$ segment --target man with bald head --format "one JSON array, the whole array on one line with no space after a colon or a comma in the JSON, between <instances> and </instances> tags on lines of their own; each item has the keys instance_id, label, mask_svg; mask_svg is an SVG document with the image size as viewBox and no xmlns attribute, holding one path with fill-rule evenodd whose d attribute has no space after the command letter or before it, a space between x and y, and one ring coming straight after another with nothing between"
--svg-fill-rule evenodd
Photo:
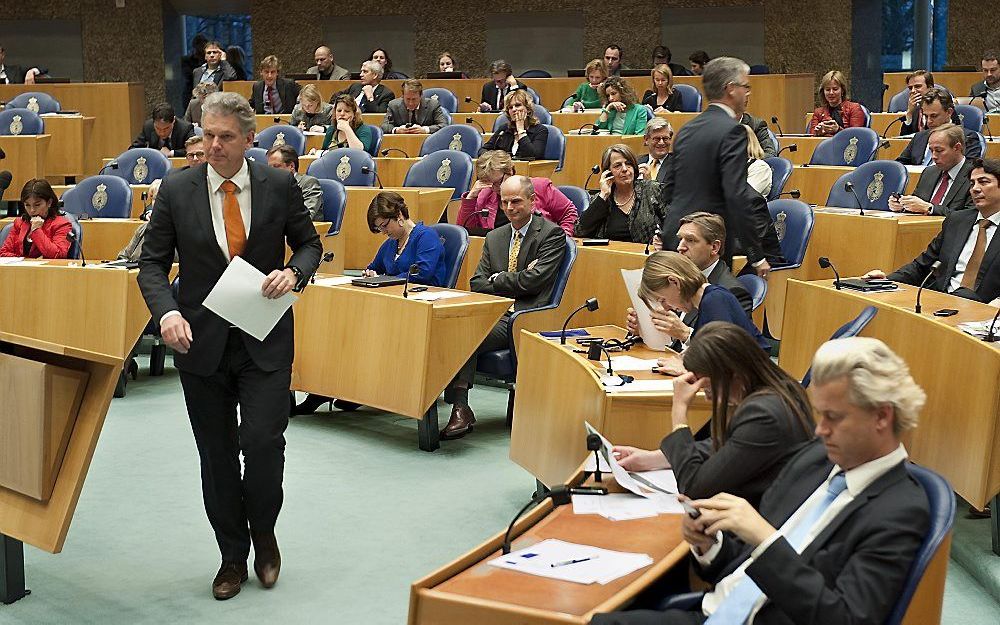
<instances>
[{"instance_id":1,"label":"man with bald head","mask_svg":"<svg viewBox=\"0 0 1000 625\"><path fill-rule=\"evenodd\" d=\"M475 416L469 405L469 393L474 377L479 353L503 349L508 346L511 312L547 303L566 250L566 235L558 225L533 212L534 188L530 178L518 174L505 179L500 188L500 207L511 222L493 230L487 234L481 259L470 283L472 291L515 299L514 304L497 323L483 342L462 368L446 390L446 397L451 399L453 408L449 422L439 435L446 440L460 438L471 431L475 422Z\"/></svg>"},{"instance_id":2,"label":"man with bald head","mask_svg":"<svg viewBox=\"0 0 1000 625\"><path fill-rule=\"evenodd\" d=\"M309 74L316 75L319 80L346 80L350 78L350 72L346 69L336 64L333 52L329 47L324 45L317 48L314 55L315 66L308 68L305 73Z\"/></svg>"}]
</instances>

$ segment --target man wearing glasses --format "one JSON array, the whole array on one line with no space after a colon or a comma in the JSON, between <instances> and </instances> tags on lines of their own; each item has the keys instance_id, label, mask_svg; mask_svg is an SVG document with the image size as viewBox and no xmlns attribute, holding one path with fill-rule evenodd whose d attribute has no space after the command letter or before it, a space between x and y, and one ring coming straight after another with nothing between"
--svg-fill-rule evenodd
<instances>
[{"instance_id":1,"label":"man wearing glasses","mask_svg":"<svg viewBox=\"0 0 1000 625\"><path fill-rule=\"evenodd\" d=\"M654 180L661 183L665 181L667 170L667 161L671 155L674 133L673 129L668 121L659 117L655 117L646 124L644 139L644 143L649 153L639 158L639 170L643 179Z\"/></svg>"}]
</instances>

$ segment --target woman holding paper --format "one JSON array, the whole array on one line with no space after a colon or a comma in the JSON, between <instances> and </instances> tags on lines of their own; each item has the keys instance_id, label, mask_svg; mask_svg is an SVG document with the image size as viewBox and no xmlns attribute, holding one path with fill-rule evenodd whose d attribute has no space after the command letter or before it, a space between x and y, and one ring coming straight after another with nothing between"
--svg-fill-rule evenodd
<instances>
[{"instance_id":1,"label":"woman holding paper","mask_svg":"<svg viewBox=\"0 0 1000 625\"><path fill-rule=\"evenodd\" d=\"M672 432L664 438L659 450L645 450L624 446L613 447L622 467L631 472L673 468L680 492L692 498L710 497L723 491L746 499L756 507L762 495L791 457L813 437L814 424L809 400L801 384L779 368L743 329L731 323L713 322L701 328L682 357L687 371L673 382ZM689 407L700 389L712 403L710 444L696 442L688 422Z\"/></svg>"}]
</instances>

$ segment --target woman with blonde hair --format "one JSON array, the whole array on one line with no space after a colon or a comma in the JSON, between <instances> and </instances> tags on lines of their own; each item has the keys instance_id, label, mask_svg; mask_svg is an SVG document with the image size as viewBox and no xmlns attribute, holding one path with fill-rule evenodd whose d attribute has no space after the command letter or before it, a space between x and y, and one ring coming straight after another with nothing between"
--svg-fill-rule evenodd
<instances>
[{"instance_id":1,"label":"woman with blonde hair","mask_svg":"<svg viewBox=\"0 0 1000 625\"><path fill-rule=\"evenodd\" d=\"M334 120L327 131L322 146L322 150L326 150L332 147L346 147L370 152L373 142L373 134L370 127L363 123L362 113L356 101L349 94L339 94L333 101L333 112Z\"/></svg>"},{"instance_id":2,"label":"woman with blonde hair","mask_svg":"<svg viewBox=\"0 0 1000 625\"><path fill-rule=\"evenodd\" d=\"M491 137L481 149L480 154L492 150L502 150L519 159L543 159L548 136L548 128L539 122L534 113L534 101L526 89L516 89L507 94L504 101L504 107L508 123Z\"/></svg>"},{"instance_id":3,"label":"woman with blonde hair","mask_svg":"<svg viewBox=\"0 0 1000 625\"><path fill-rule=\"evenodd\" d=\"M594 59L586 65L585 72L586 82L582 83L571 97L574 111L582 111L586 109L594 109L601 108L602 100L599 91L601 85L608 77L607 67L602 59Z\"/></svg>"},{"instance_id":4,"label":"woman with blonde hair","mask_svg":"<svg viewBox=\"0 0 1000 625\"><path fill-rule=\"evenodd\" d=\"M643 105L649 106L655 111L679 111L681 107L681 97L679 92L673 88L673 74L668 65L660 64L651 70L652 89L645 92L642 102Z\"/></svg>"},{"instance_id":5,"label":"woman with blonde hair","mask_svg":"<svg viewBox=\"0 0 1000 625\"><path fill-rule=\"evenodd\" d=\"M332 118L334 107L331 103L323 102L321 94L314 84L308 84L302 88L299 94L299 101L292 110L290 124L304 131L319 132L325 132L332 123Z\"/></svg>"},{"instance_id":6,"label":"woman with blonde hair","mask_svg":"<svg viewBox=\"0 0 1000 625\"><path fill-rule=\"evenodd\" d=\"M772 169L764 159L765 153L753 129L747 125L743 125L748 138L748 183L759 193L766 198L772 189Z\"/></svg>"},{"instance_id":7,"label":"woman with blonde hair","mask_svg":"<svg viewBox=\"0 0 1000 625\"><path fill-rule=\"evenodd\" d=\"M811 134L818 136L832 136L844 128L865 126L865 114L860 104L848 100L848 85L845 77L839 70L833 70L824 75L821 80L818 94L821 104L814 112L808 126Z\"/></svg>"},{"instance_id":8,"label":"woman with blonde hair","mask_svg":"<svg viewBox=\"0 0 1000 625\"><path fill-rule=\"evenodd\" d=\"M600 129L607 130L616 135L642 135L648 120L648 109L637 101L636 95L630 84L620 77L612 76L601 84L600 93L606 103L595 125Z\"/></svg>"}]
</instances>

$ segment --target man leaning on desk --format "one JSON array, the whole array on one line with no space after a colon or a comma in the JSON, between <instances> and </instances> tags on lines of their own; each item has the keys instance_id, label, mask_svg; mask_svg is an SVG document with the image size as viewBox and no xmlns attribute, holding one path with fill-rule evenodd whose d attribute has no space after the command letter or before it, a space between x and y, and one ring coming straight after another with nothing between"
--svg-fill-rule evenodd
<instances>
[{"instance_id":1,"label":"man leaning on desk","mask_svg":"<svg viewBox=\"0 0 1000 625\"><path fill-rule=\"evenodd\" d=\"M914 557L929 525L929 505L925 492L905 468L907 453L899 437L915 426L926 395L914 381L905 363L878 339L857 337L826 342L813 360L810 395L817 414L816 440L791 459L763 496L758 512L745 500L726 493L690 503L702 513L696 520L684 514L682 533L695 555L698 575L715 586L694 609L646 610L597 615L591 621L592 625L698 624L809 625L884 622L901 592Z\"/></svg>"}]
</instances>

